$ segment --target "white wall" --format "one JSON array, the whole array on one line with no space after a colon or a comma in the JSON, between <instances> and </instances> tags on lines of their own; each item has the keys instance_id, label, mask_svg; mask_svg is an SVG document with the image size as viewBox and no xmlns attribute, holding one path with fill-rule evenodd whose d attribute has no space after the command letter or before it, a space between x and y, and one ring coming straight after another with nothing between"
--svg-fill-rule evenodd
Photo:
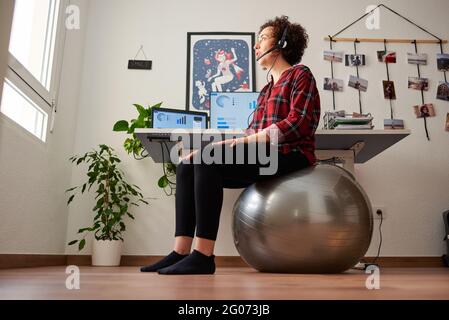
<instances>
[{"instance_id":1,"label":"white wall","mask_svg":"<svg viewBox=\"0 0 449 320\"><path fill-rule=\"evenodd\" d=\"M76 111L78 104L79 88L81 77L82 51L86 19L81 18L82 27L80 31L68 31L65 48L57 117L53 134L49 134L45 144L4 116L0 115L0 217L2 222L0 226L0 254L12 253L61 254L65 253L65 246L68 211L64 192L70 183L71 173L71 168L67 160L72 153L74 140ZM86 11L86 0L72 0L73 4L79 5L82 10Z\"/></svg>"},{"instance_id":2,"label":"white wall","mask_svg":"<svg viewBox=\"0 0 449 320\"><path fill-rule=\"evenodd\" d=\"M86 42L84 72L75 152L81 153L102 142L115 146L125 162L130 178L145 190L147 195L159 197L149 208L136 210L138 222L130 225L126 237L125 254L162 254L171 248L174 220L174 199L166 197L154 184L161 173L161 167L148 160L137 162L126 156L121 147L124 136L110 131L114 122L119 119L129 119L135 114L131 104L136 102L146 104L164 101L165 106L181 108L185 105L185 83L186 31L257 31L257 27L268 18L280 14L288 14L292 20L301 22L309 31L311 42L303 62L310 66L319 81L330 73L328 65L321 58L321 51L328 46L322 39L325 35L335 32L361 14L369 2L343 1L336 4L321 1L310 4L306 2L286 1L274 5L268 1L229 2L225 10L211 2L199 1L184 3L177 1L134 1L132 6L116 1L91 1L89 16L90 23ZM403 62L391 67L391 76L396 81L398 100L395 104L397 117L405 119L407 127L413 130L412 136L366 164L357 166L357 176L375 204L386 206L388 217L384 224L384 255L440 255L443 251L441 213L449 205L445 187L448 177L446 168L448 156L447 145L447 133L443 131L447 102L427 98L435 104L438 116L428 121L432 142L426 142L421 121L414 119L411 106L420 102L419 93L406 89L407 74L415 75L416 69L406 65ZM449 35L443 23L448 5L446 1L433 1L429 4L396 1L385 3L447 40ZM363 97L365 108L374 114L377 128L382 127L382 119L388 115L388 105L381 95L381 82L385 77L384 69L372 61L360 73L370 80L370 91ZM362 23L342 36L399 37L425 38L422 32L384 10L381 13L381 31L368 32ZM231 207L239 192L226 191L217 254L236 254L232 241L230 222ZM90 221L89 211L94 203L86 199L71 210L68 231L68 240L72 239L77 229ZM150 72L126 71L126 61L135 54L140 44L144 45L147 55L153 60L154 70ZM358 109L355 93L346 88L346 92L337 96L338 106L354 112ZM435 70L435 61L430 59L431 65L422 72L434 81L442 78ZM331 94L322 91L323 111L331 107ZM372 59L377 46L361 44L358 51L367 51ZM350 69L337 66L336 75L346 79ZM401 60L407 51L412 51L412 47L397 46L398 55ZM264 73L257 69L258 88L264 85ZM82 173L74 170L73 184L82 181ZM431 58L438 49L435 45L424 48ZM377 239L376 232L369 254L375 254ZM340 49L352 51L352 44L339 45ZM435 97L434 82L427 97ZM222 17L218 12L227 12Z\"/></svg>"},{"instance_id":3,"label":"white wall","mask_svg":"<svg viewBox=\"0 0 449 320\"><path fill-rule=\"evenodd\" d=\"M8 150L8 154L0 153L0 167L11 166L8 184L1 182L0 191L9 193L7 208L15 214L6 215L7 222L17 226L0 233L2 250L6 248L3 241L21 248L51 252L59 250L62 230L49 230L51 220L56 228L64 225L64 198L61 191L69 186L68 179L57 180L58 167L63 178L67 171L66 155L72 152L80 154L101 143L107 143L115 148L123 160L129 179L142 188L147 196L157 197L148 208L135 209L136 223L128 224L124 254L162 255L171 250L174 227L174 198L165 196L155 183L162 173L161 165L155 165L151 160L137 161L126 155L122 147L126 135L112 132L114 121L135 117L132 103L151 104L163 101L164 106L183 109L185 105L186 53L186 33L197 31L258 31L258 26L270 18L284 13L307 28L311 41L302 63L310 66L321 86L323 77L330 75L330 67L322 58L322 51L329 47L322 37L335 32L362 14L371 1L344 0L336 2L323 1L270 1L266 0L214 2L202 0L189 1L161 0L149 1L91 0L87 12L83 6L82 17L88 16L89 24L85 26L86 40L82 58L71 60L67 66L76 74L63 85L66 96L65 116L59 115L58 128L67 142L58 138L58 145L61 149L52 161L44 150L29 148L23 137L14 131L2 132L1 151ZM434 99L436 84L443 76L436 71L434 57L438 48L434 46L420 47L430 56L430 65L422 69L423 74L431 79L431 89L426 95L428 101L435 103L437 117L428 120L431 142L426 142L422 121L414 118L411 106L420 103L420 93L406 89L407 75L416 75L416 69L404 63L405 52L414 50L411 45L396 45L390 48L398 52L399 64L391 66L391 77L395 80L398 99L395 103L396 116L405 120L407 128L412 129L412 135L383 154L356 168L358 178L370 197L373 204L386 206L388 217L383 226L384 241L382 256L437 256L443 253L443 228L441 214L449 205L447 192L449 148L448 133L443 131L445 115L449 110L448 103ZM445 39L449 39L446 20L449 4L446 0L418 1L394 0L385 3ZM383 118L389 116L388 103L382 97L381 81L386 78L384 67L375 61L375 52L383 46L360 44L359 51L368 54L368 65L360 70L361 76L370 80L369 92L363 95L365 110L374 114L376 127L381 129ZM383 9L381 13L381 31L368 31L362 22L341 36L373 37L428 38L425 34ZM236 255L231 232L231 209L240 191L226 191L216 255ZM94 201L85 196L70 208L66 241L74 239L77 230L91 222ZM153 61L153 71L131 71L126 69L128 59L133 58L140 45L144 45L147 56ZM338 107L351 111L358 111L357 93L349 88L337 95ZM331 109L331 93L321 91L323 112ZM70 186L84 181L84 172L74 168ZM335 75L346 80L353 70L336 65ZM265 84L265 72L257 68L257 89ZM376 231L368 255L375 255L378 237ZM19 230L32 235L19 242L20 237L12 232ZM352 52L352 44L337 44L336 48ZM70 144L74 123L77 127L73 150ZM80 71L82 75L78 100L76 81ZM74 51L79 50L77 38L69 42ZM66 253L77 253L75 248L67 247ZM39 234L33 230L47 230L48 234ZM50 162L55 167L44 172ZM56 245L50 238L57 238ZM47 173L51 178L44 179Z\"/></svg>"}]
</instances>

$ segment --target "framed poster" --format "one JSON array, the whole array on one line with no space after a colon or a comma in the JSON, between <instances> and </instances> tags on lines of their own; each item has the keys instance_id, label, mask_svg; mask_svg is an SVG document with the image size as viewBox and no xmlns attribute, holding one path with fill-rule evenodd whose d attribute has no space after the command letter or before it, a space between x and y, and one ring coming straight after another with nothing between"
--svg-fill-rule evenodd
<instances>
[{"instance_id":1,"label":"framed poster","mask_svg":"<svg viewBox=\"0 0 449 320\"><path fill-rule=\"evenodd\" d=\"M187 81L186 106L187 110L196 111L204 111L208 112L210 108L210 92L250 92L255 91L255 57L253 48L255 43L255 33L221 32L209 32L205 33L195 32L187 33L187 45L188 49L187 60Z\"/></svg>"}]
</instances>

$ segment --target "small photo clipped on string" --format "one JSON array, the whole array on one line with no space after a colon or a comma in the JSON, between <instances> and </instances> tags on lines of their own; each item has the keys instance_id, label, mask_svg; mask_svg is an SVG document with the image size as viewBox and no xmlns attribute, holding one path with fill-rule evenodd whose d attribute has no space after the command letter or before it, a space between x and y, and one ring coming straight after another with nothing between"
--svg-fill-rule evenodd
<instances>
[{"instance_id":1,"label":"small photo clipped on string","mask_svg":"<svg viewBox=\"0 0 449 320\"><path fill-rule=\"evenodd\" d=\"M335 91L342 92L343 90L344 83L343 80L338 79L326 78L328 77L324 78L324 82L323 89L326 90L331 91Z\"/></svg>"},{"instance_id":2,"label":"small photo clipped on string","mask_svg":"<svg viewBox=\"0 0 449 320\"><path fill-rule=\"evenodd\" d=\"M404 129L404 121L401 119L384 119L384 129L388 130L399 129Z\"/></svg>"},{"instance_id":3,"label":"small photo clipped on string","mask_svg":"<svg viewBox=\"0 0 449 320\"><path fill-rule=\"evenodd\" d=\"M366 64L365 55L363 54L348 54L350 55L345 55L345 66L363 66Z\"/></svg>"},{"instance_id":4,"label":"small photo clipped on string","mask_svg":"<svg viewBox=\"0 0 449 320\"><path fill-rule=\"evenodd\" d=\"M344 52L328 50L325 50L323 54L325 62L326 61L330 61L339 63L343 62L343 60Z\"/></svg>"},{"instance_id":5,"label":"small photo clipped on string","mask_svg":"<svg viewBox=\"0 0 449 320\"><path fill-rule=\"evenodd\" d=\"M394 100L396 99L395 89L394 82L392 81L388 81L384 80L383 83L383 87L384 95L385 99L389 99Z\"/></svg>"},{"instance_id":6,"label":"small photo clipped on string","mask_svg":"<svg viewBox=\"0 0 449 320\"><path fill-rule=\"evenodd\" d=\"M429 87L429 82L428 78L409 77L408 80L408 88L410 89L419 90L428 91Z\"/></svg>"},{"instance_id":7,"label":"small photo clipped on string","mask_svg":"<svg viewBox=\"0 0 449 320\"><path fill-rule=\"evenodd\" d=\"M427 54L423 54L407 53L407 60L408 64L419 65L427 65L427 60L428 58Z\"/></svg>"},{"instance_id":8,"label":"small photo clipped on string","mask_svg":"<svg viewBox=\"0 0 449 320\"><path fill-rule=\"evenodd\" d=\"M378 59L379 62L390 63L396 63L396 52L389 51L385 51L377 51L377 55Z\"/></svg>"},{"instance_id":9,"label":"small photo clipped on string","mask_svg":"<svg viewBox=\"0 0 449 320\"><path fill-rule=\"evenodd\" d=\"M440 81L437 90L437 99L443 100L445 101L449 101L449 84L448 82Z\"/></svg>"},{"instance_id":10,"label":"small photo clipped on string","mask_svg":"<svg viewBox=\"0 0 449 320\"><path fill-rule=\"evenodd\" d=\"M364 79L356 77L351 75L349 78L348 86L361 91L366 92L368 88L368 81Z\"/></svg>"},{"instance_id":11,"label":"small photo clipped on string","mask_svg":"<svg viewBox=\"0 0 449 320\"><path fill-rule=\"evenodd\" d=\"M425 104L421 105L417 105L413 107L414 109L415 114L417 118L434 117L435 115L434 107L433 104Z\"/></svg>"},{"instance_id":12,"label":"small photo clipped on string","mask_svg":"<svg viewBox=\"0 0 449 320\"><path fill-rule=\"evenodd\" d=\"M439 71L449 71L449 54L437 54L437 66Z\"/></svg>"}]
</instances>

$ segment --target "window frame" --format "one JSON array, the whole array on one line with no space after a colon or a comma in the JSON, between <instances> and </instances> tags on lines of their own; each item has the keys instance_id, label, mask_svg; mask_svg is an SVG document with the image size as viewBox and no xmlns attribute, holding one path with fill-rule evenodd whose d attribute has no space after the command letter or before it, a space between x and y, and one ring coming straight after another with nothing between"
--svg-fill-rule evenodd
<instances>
[{"instance_id":1,"label":"window frame","mask_svg":"<svg viewBox=\"0 0 449 320\"><path fill-rule=\"evenodd\" d=\"M65 23L66 21L66 9L70 4L70 0L60 0L57 21L57 27L55 31L55 37L50 85L48 89L37 79L8 51L8 67L6 71L4 81L8 80L21 91L35 104L48 115L48 120L44 129L45 133L43 135L44 140L41 140L45 143L47 139L49 130L52 131L49 127L52 122L51 118L56 110L62 71L65 42L67 32ZM9 119L8 116L0 112L1 116ZM18 123L21 128L27 131Z\"/></svg>"}]
</instances>

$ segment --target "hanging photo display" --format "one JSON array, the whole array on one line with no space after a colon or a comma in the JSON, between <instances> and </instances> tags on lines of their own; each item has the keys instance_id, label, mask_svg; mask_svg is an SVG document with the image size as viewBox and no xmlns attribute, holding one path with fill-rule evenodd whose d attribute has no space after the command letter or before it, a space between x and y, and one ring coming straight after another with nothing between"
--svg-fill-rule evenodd
<instances>
[{"instance_id":1,"label":"hanging photo display","mask_svg":"<svg viewBox=\"0 0 449 320\"><path fill-rule=\"evenodd\" d=\"M333 91L337 91L342 92L343 90L344 83L343 80L338 79L326 78L328 77L324 78L324 83L323 88L324 90Z\"/></svg>"},{"instance_id":2,"label":"hanging photo display","mask_svg":"<svg viewBox=\"0 0 449 320\"><path fill-rule=\"evenodd\" d=\"M437 54L437 66L439 71L449 71L449 54Z\"/></svg>"},{"instance_id":3,"label":"hanging photo display","mask_svg":"<svg viewBox=\"0 0 449 320\"><path fill-rule=\"evenodd\" d=\"M448 82L440 81L437 90L437 99L443 100L445 101L449 101L449 84Z\"/></svg>"},{"instance_id":4,"label":"hanging photo display","mask_svg":"<svg viewBox=\"0 0 449 320\"><path fill-rule=\"evenodd\" d=\"M364 79L354 76L351 75L349 78L348 86L361 91L366 92L368 88L368 81Z\"/></svg>"},{"instance_id":5,"label":"hanging photo display","mask_svg":"<svg viewBox=\"0 0 449 320\"><path fill-rule=\"evenodd\" d=\"M434 107L433 104L424 104L422 105L417 105L413 107L414 109L415 114L417 118L432 117L436 116L435 115Z\"/></svg>"},{"instance_id":6,"label":"hanging photo display","mask_svg":"<svg viewBox=\"0 0 449 320\"><path fill-rule=\"evenodd\" d=\"M325 62L326 61L330 61L339 63L343 62L343 60L344 52L328 50L325 50L323 54Z\"/></svg>"},{"instance_id":7,"label":"hanging photo display","mask_svg":"<svg viewBox=\"0 0 449 320\"><path fill-rule=\"evenodd\" d=\"M419 90L428 91L429 87L428 78L409 77L408 78L408 88L410 89Z\"/></svg>"},{"instance_id":8,"label":"hanging photo display","mask_svg":"<svg viewBox=\"0 0 449 320\"><path fill-rule=\"evenodd\" d=\"M438 45L441 53L437 54L437 66L438 70L443 72L444 77L443 81L439 81L437 89L437 99L445 101L449 101L449 83L446 77L446 71L449 71L449 54L444 53L444 49L443 45L449 42L440 38L396 12L382 4L377 7L382 6L403 19L411 23L434 38L434 40L402 39L372 38L368 39L352 38L337 38L340 34L365 17L364 15L333 35L328 35L325 39L329 41L330 50L324 51L323 56L324 60L330 61L331 73L331 77L324 78L324 90L332 91L333 105L335 111L336 107L335 91L343 91L343 81L334 78L334 66L333 62L341 62L343 54L345 61L345 66L350 67L356 67L357 75L349 75L348 86L358 91L359 99L360 113L362 113L362 105L361 92L366 92L368 88L368 80L362 79L359 70L359 66L366 66L366 55L358 53L357 44L363 42L374 42L383 43L383 47L378 48L376 51L378 62L384 63L386 70L386 80L382 80L384 99L389 100L390 112L390 119L384 119L384 129L404 129L404 120L400 119L395 119L393 100L396 100L395 84L390 77L389 64L397 64L397 52L389 50L388 45L391 43L405 43L413 46L414 52L407 52L406 60L408 64L416 66L417 71L417 75L413 76L408 75L408 88L411 89L421 91L421 104L413 106L414 112L417 118L423 119L427 140L430 140L426 118L429 117L435 117L435 111L433 103L426 103L424 91L429 91L429 78L422 77L420 67L428 65L428 54L419 52L418 46L422 44L433 44ZM354 48L353 53L349 54L339 51L335 51L334 44L338 42L353 42ZM445 125L445 130L449 131L449 113L447 113Z\"/></svg>"},{"instance_id":9,"label":"hanging photo display","mask_svg":"<svg viewBox=\"0 0 449 320\"><path fill-rule=\"evenodd\" d=\"M363 54L347 54L349 55L345 55L345 66L364 66L366 63L365 55Z\"/></svg>"},{"instance_id":10,"label":"hanging photo display","mask_svg":"<svg viewBox=\"0 0 449 320\"><path fill-rule=\"evenodd\" d=\"M421 65L427 65L427 61L428 57L427 54L421 54L411 53L407 53L407 60L408 64Z\"/></svg>"},{"instance_id":11,"label":"hanging photo display","mask_svg":"<svg viewBox=\"0 0 449 320\"><path fill-rule=\"evenodd\" d=\"M378 59L379 62L390 63L396 63L396 52L388 51L382 50L384 51L377 51L377 55Z\"/></svg>"},{"instance_id":12,"label":"hanging photo display","mask_svg":"<svg viewBox=\"0 0 449 320\"><path fill-rule=\"evenodd\" d=\"M383 83L383 87L384 95L385 99L395 100L396 98L394 82L392 81L388 81L384 80Z\"/></svg>"}]
</instances>

